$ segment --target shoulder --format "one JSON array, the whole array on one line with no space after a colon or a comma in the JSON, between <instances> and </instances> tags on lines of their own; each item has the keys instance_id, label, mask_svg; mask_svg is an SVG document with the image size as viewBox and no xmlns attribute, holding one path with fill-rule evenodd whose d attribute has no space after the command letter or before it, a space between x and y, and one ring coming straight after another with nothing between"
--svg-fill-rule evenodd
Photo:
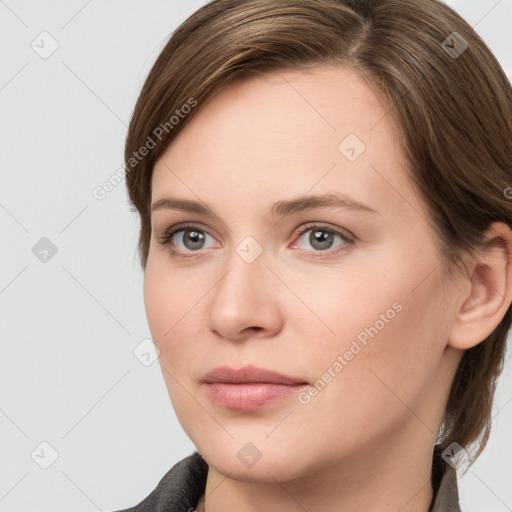
<instances>
[{"instance_id":1,"label":"shoulder","mask_svg":"<svg viewBox=\"0 0 512 512\"><path fill-rule=\"evenodd\" d=\"M114 512L162 512L175 508L187 512L190 508L194 509L199 499L205 490L208 465L198 452L194 452L193 454L183 459L174 465L162 478L155 489L143 500L135 506L130 508L116 511Z\"/></svg>"}]
</instances>

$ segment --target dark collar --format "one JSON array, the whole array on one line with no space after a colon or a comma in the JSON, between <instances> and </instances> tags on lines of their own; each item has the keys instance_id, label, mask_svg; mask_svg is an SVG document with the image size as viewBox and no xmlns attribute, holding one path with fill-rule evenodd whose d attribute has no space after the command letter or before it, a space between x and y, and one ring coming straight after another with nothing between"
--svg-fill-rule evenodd
<instances>
[{"instance_id":1,"label":"dark collar","mask_svg":"<svg viewBox=\"0 0 512 512\"><path fill-rule=\"evenodd\" d=\"M461 512L459 501L457 478L457 471L449 465L443 462L444 470L440 482L434 489L434 496L428 512Z\"/></svg>"},{"instance_id":2,"label":"dark collar","mask_svg":"<svg viewBox=\"0 0 512 512\"><path fill-rule=\"evenodd\" d=\"M185 512L194 510L200 498L205 491L208 466L206 462L197 451L183 459L173 466L163 477L155 489L142 501L137 505L131 508L121 510L116 512L164 512L174 510L179 510ZM428 512L461 512L459 502L456 470L444 463L444 471L434 490L435 494Z\"/></svg>"}]
</instances>

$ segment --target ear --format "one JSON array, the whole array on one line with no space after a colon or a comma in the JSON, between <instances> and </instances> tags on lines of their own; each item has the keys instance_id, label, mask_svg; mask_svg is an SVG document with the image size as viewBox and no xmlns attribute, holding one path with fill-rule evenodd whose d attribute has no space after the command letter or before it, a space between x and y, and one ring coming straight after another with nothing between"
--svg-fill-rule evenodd
<instances>
[{"instance_id":1,"label":"ear","mask_svg":"<svg viewBox=\"0 0 512 512\"><path fill-rule=\"evenodd\" d=\"M512 231L508 225L502 222L496 222L491 225L484 235L487 242L487 248L482 253L478 252L472 259L471 265L467 266L470 292L463 301L452 328L448 345L461 350L469 349L486 339L496 328L504 316L512 301L512 267L511 263L512 249Z\"/></svg>"}]
</instances>

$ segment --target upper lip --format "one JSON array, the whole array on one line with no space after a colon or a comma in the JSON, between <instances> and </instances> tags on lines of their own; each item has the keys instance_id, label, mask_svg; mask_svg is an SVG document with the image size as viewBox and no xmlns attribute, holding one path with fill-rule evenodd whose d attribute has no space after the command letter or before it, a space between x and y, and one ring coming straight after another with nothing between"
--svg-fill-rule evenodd
<instances>
[{"instance_id":1,"label":"upper lip","mask_svg":"<svg viewBox=\"0 0 512 512\"><path fill-rule=\"evenodd\" d=\"M234 369L228 366L220 366L206 373L203 379L204 383L264 383L289 385L306 384L308 383L302 379L296 378L279 373L275 371L257 367L251 365L247 365L238 369Z\"/></svg>"}]
</instances>

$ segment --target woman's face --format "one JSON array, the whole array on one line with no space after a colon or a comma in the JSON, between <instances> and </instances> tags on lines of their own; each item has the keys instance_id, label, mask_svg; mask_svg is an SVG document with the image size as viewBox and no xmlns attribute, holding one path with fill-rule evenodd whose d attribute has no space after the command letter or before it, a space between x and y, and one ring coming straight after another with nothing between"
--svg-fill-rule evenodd
<instances>
[{"instance_id":1,"label":"woman's face","mask_svg":"<svg viewBox=\"0 0 512 512\"><path fill-rule=\"evenodd\" d=\"M179 421L202 455L216 470L242 480L291 480L337 464L364 464L404 457L430 457L450 384L461 352L448 346L451 326L461 303L461 288L447 278L435 247L434 234L425 209L408 180L388 112L371 89L355 72L336 66L319 66L314 73L284 72L232 84L202 108L166 150L155 166L152 182L152 233L144 285L145 305L153 340L159 348L163 375ZM255 367L288 376L288 380L255 371L233 372L244 367ZM162 244L171 226L178 230ZM210 213L198 211L208 205ZM211 372L221 366L228 371Z\"/></svg>"}]
</instances>

